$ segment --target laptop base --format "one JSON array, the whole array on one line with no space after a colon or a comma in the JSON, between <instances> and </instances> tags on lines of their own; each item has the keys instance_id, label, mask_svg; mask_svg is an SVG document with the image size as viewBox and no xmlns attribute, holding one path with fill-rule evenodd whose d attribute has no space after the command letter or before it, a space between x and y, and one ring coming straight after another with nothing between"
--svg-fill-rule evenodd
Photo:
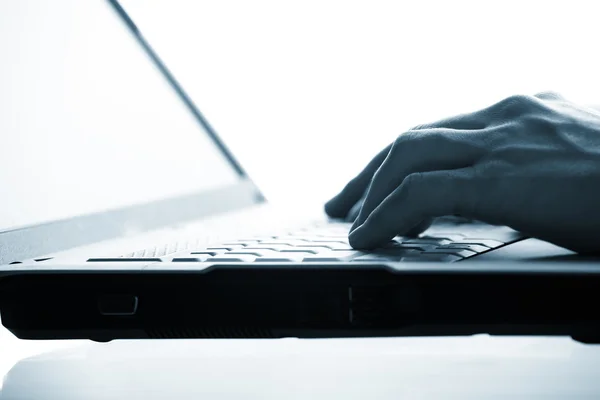
<instances>
[{"instance_id":1,"label":"laptop base","mask_svg":"<svg viewBox=\"0 0 600 400\"><path fill-rule=\"evenodd\" d=\"M545 263L520 264L471 262L448 264L407 263L384 265L375 264L256 266L250 269L234 265L222 265L205 269L173 265L173 269L124 273L105 271L85 273L55 272L24 274L7 277L1 281L1 305L3 325L22 339L89 339L102 342L117 339L217 338L271 338L294 337L304 338L469 335L485 333L495 335L567 335L585 343L600 343L600 314L596 311L600 300L600 267L593 264L573 263L572 268Z\"/></svg>"}]
</instances>

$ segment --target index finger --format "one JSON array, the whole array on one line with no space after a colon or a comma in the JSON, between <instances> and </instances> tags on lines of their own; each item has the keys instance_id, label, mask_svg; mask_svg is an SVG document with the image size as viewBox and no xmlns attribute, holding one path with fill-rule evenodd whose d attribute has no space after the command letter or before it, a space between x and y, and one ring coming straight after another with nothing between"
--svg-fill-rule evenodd
<instances>
[{"instance_id":1,"label":"index finger","mask_svg":"<svg viewBox=\"0 0 600 400\"><path fill-rule=\"evenodd\" d=\"M440 170L448 170L472 166L485 152L485 142L479 138L484 131L471 131L448 129L428 129L428 130L408 132L397 139L385 160L372 179L362 208L351 229L355 229L363 223L372 211L412 173Z\"/></svg>"},{"instance_id":2,"label":"index finger","mask_svg":"<svg viewBox=\"0 0 600 400\"><path fill-rule=\"evenodd\" d=\"M481 194L477 190L476 177L473 166L456 170L451 170L412 174L370 214L363 224L351 232L349 238L350 246L361 249L373 249L385 243L397 235L404 235L424 220L440 216L459 214L468 218L476 218L480 212L477 208L481 202L479 198Z\"/></svg>"},{"instance_id":3,"label":"index finger","mask_svg":"<svg viewBox=\"0 0 600 400\"><path fill-rule=\"evenodd\" d=\"M375 156L360 173L345 186L340 193L335 196L325 204L325 211L330 217L337 218L342 218L346 217L353 206L361 200L375 172L378 169L389 152L391 145L390 144Z\"/></svg>"}]
</instances>

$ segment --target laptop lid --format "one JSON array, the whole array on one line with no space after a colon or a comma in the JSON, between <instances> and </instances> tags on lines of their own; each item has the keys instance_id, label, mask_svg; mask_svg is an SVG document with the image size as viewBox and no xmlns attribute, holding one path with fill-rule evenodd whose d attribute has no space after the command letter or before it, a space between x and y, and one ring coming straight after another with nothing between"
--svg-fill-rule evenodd
<instances>
[{"instance_id":1,"label":"laptop lid","mask_svg":"<svg viewBox=\"0 0 600 400\"><path fill-rule=\"evenodd\" d=\"M139 29L117 0L83 2L76 0L49 2L42 0L29 0L0 4L0 49L6 61L0 65L0 182L2 189L2 206L0 210L0 265L99 241L145 231L219 212L237 209L264 201L261 193L144 37Z\"/></svg>"}]
</instances>

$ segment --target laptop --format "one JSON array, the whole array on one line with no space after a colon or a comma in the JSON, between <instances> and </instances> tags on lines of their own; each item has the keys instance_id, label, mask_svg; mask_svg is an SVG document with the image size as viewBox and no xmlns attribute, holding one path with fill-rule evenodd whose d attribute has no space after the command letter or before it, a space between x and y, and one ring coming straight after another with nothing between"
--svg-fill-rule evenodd
<instances>
[{"instance_id":1,"label":"laptop","mask_svg":"<svg viewBox=\"0 0 600 400\"><path fill-rule=\"evenodd\" d=\"M3 325L21 339L70 339L217 338L343 337L423 335L516 334L570 335L582 341L595 342L600 324L595 308L600 296L600 269L595 259L583 259L569 251L503 227L452 217L439 218L420 237L397 237L383 247L370 252L357 251L348 246L348 221L328 218L322 210L301 212L272 206L144 36L118 0L93 3L72 2L69 23L38 28L46 33L32 40L43 48L45 40L52 50L44 54L14 51L21 66L8 77L16 89L3 92L7 117L1 126L7 147L2 152L0 174L3 190L3 209L0 216L0 311ZM51 6L45 19L64 18L63 4ZM67 29L85 33L80 38Z\"/></svg>"}]
</instances>

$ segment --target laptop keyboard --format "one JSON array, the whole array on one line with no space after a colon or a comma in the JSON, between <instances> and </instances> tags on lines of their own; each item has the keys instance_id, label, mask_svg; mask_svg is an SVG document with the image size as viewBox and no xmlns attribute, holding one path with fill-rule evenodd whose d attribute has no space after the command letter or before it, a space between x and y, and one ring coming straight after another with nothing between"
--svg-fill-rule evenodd
<instances>
[{"instance_id":1,"label":"laptop keyboard","mask_svg":"<svg viewBox=\"0 0 600 400\"><path fill-rule=\"evenodd\" d=\"M329 222L274 236L259 236L224 242L206 247L195 247L194 241L184 242L137 251L115 258L92 258L89 262L132 261L146 262L203 263L279 263L378 262L410 262L419 261L452 262L460 261L500 247L523 238L519 233L504 227L493 227L488 225L460 224L447 224L433 227L419 237L397 237L382 247L373 251L360 251L352 249L348 242L348 234L351 224L340 222Z\"/></svg>"}]
</instances>

